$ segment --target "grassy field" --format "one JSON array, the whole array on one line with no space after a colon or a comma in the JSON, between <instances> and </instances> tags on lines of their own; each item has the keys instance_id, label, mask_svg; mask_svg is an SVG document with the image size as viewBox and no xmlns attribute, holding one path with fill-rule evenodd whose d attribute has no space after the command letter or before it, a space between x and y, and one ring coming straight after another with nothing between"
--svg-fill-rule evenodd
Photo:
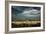
<instances>
[{"instance_id":1,"label":"grassy field","mask_svg":"<svg viewBox=\"0 0 46 34\"><path fill-rule=\"evenodd\" d=\"M13 28L18 27L39 27L41 22L39 21L14 21L13 20L12 25Z\"/></svg>"},{"instance_id":2,"label":"grassy field","mask_svg":"<svg viewBox=\"0 0 46 34\"><path fill-rule=\"evenodd\" d=\"M11 23L18 24L23 24L21 23L30 24L36 24L41 22L39 21L14 21Z\"/></svg>"}]
</instances>

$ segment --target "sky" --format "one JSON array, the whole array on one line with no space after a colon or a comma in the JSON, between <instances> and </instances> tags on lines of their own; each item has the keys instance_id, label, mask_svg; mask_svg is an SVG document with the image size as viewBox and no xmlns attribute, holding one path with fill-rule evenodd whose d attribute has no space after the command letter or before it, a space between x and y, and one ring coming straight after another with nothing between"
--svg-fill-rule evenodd
<instances>
[{"instance_id":1,"label":"sky","mask_svg":"<svg viewBox=\"0 0 46 34\"><path fill-rule=\"evenodd\" d=\"M12 8L12 19L15 20L15 19L18 20L25 20L27 19L30 20L28 19L33 20L39 20L40 18L40 9L42 8L38 7L34 7L24 6L12 6L11 10Z\"/></svg>"}]
</instances>

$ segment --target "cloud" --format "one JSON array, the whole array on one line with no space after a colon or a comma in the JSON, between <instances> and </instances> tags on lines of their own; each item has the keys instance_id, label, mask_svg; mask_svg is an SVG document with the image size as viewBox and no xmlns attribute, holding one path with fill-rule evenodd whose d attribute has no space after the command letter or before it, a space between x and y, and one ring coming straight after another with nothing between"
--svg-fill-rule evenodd
<instances>
[{"instance_id":1,"label":"cloud","mask_svg":"<svg viewBox=\"0 0 46 34\"><path fill-rule=\"evenodd\" d=\"M15 17L18 19L23 19L23 20L27 18L28 19L35 19L33 18L38 19L39 19L40 15L40 11L36 10L37 9L34 9L30 10L25 10L21 13L20 13Z\"/></svg>"},{"instance_id":2,"label":"cloud","mask_svg":"<svg viewBox=\"0 0 46 34\"><path fill-rule=\"evenodd\" d=\"M40 11L36 10L37 9L33 9L31 10L27 10L29 11L25 10L21 13L18 15L24 15L22 16L30 17L35 15L35 16L39 15Z\"/></svg>"}]
</instances>

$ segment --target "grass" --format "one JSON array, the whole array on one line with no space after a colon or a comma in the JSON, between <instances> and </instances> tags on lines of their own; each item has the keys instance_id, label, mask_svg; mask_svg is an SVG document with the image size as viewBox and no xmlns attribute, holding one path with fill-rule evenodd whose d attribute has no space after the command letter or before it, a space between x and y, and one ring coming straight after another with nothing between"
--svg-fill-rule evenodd
<instances>
[{"instance_id":1,"label":"grass","mask_svg":"<svg viewBox=\"0 0 46 34\"><path fill-rule=\"evenodd\" d=\"M40 27L40 23L41 25L40 21L14 21L14 24L12 21L12 28L24 27Z\"/></svg>"}]
</instances>

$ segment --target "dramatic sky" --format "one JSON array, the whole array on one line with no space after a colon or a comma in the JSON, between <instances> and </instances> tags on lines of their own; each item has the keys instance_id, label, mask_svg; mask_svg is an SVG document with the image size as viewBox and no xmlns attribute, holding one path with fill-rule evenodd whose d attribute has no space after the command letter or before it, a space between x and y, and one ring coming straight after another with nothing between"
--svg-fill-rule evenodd
<instances>
[{"instance_id":1,"label":"dramatic sky","mask_svg":"<svg viewBox=\"0 0 46 34\"><path fill-rule=\"evenodd\" d=\"M14 21L14 19L19 20L24 20L28 19L35 20L33 19L38 20L40 19L40 7L34 7L22 6L12 6L11 10L12 8L12 17Z\"/></svg>"}]
</instances>

